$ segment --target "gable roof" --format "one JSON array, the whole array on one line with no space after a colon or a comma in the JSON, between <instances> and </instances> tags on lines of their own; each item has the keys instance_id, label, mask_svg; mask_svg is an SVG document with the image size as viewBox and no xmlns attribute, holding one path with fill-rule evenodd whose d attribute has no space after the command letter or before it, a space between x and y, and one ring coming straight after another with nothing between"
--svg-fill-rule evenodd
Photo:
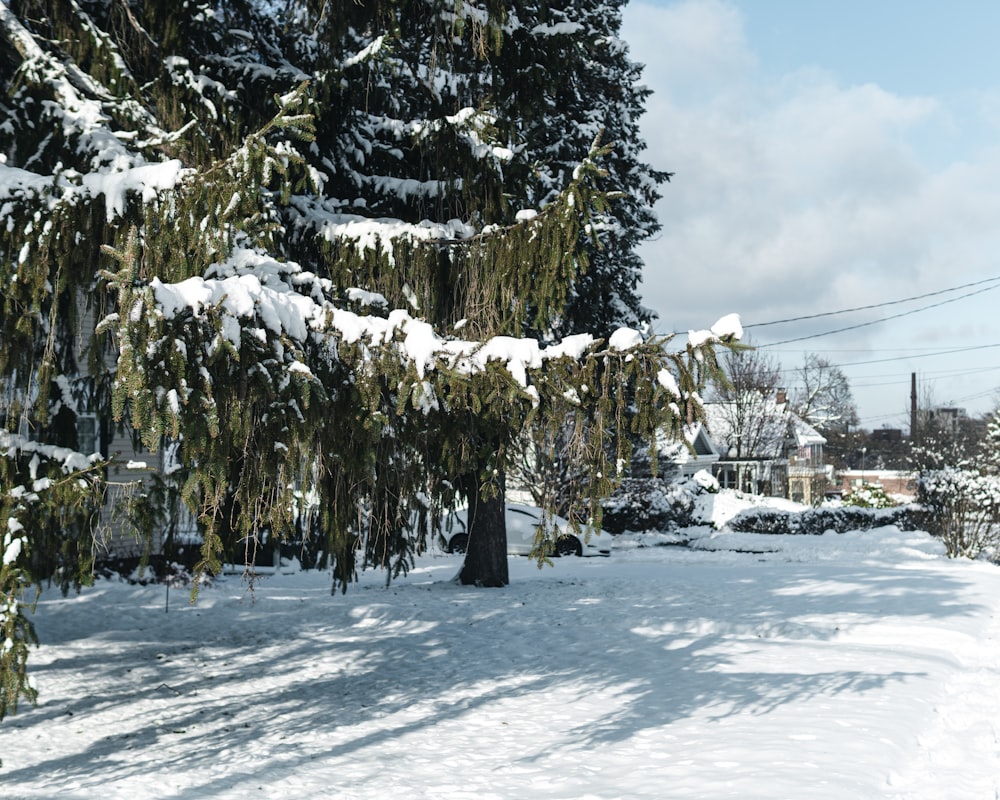
<instances>
[{"instance_id":1,"label":"gable roof","mask_svg":"<svg viewBox=\"0 0 1000 800\"><path fill-rule=\"evenodd\" d=\"M657 460L661 469L667 464L671 464L682 475L691 475L700 470L707 468L721 457L720 450L704 425L700 422L683 426L682 439L678 439L662 428L657 435ZM649 469L648 447L639 445L636 449L632 467L633 475L640 476Z\"/></svg>"},{"instance_id":2,"label":"gable roof","mask_svg":"<svg viewBox=\"0 0 1000 800\"><path fill-rule=\"evenodd\" d=\"M704 425L699 422L683 426L683 441L675 438L663 430L657 434L657 448L660 458L677 462L687 461L692 457L720 457L720 450Z\"/></svg>"},{"instance_id":3,"label":"gable roof","mask_svg":"<svg viewBox=\"0 0 1000 800\"><path fill-rule=\"evenodd\" d=\"M797 448L810 445L821 445L826 444L827 440L823 435L807 422L791 411L790 416L792 432L795 438Z\"/></svg>"},{"instance_id":4,"label":"gable roof","mask_svg":"<svg viewBox=\"0 0 1000 800\"><path fill-rule=\"evenodd\" d=\"M788 402L779 402L773 398L761 398L757 414L759 418L758 427L755 437L757 441L751 452L743 453L746 458L777 460L784 457L789 444L799 447L826 444L826 439L815 428L795 414ZM710 402L704 404L709 434L716 443L722 458L735 451L736 432L733 428L732 402Z\"/></svg>"}]
</instances>

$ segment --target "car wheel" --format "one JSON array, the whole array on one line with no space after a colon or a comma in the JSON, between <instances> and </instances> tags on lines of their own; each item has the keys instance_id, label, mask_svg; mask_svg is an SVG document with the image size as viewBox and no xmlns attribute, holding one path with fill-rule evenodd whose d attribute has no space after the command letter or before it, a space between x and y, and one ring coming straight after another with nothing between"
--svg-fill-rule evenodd
<instances>
[{"instance_id":1,"label":"car wheel","mask_svg":"<svg viewBox=\"0 0 1000 800\"><path fill-rule=\"evenodd\" d=\"M567 556L582 556L582 546L579 540L573 536L563 536L556 541L554 554L556 557Z\"/></svg>"},{"instance_id":2,"label":"car wheel","mask_svg":"<svg viewBox=\"0 0 1000 800\"><path fill-rule=\"evenodd\" d=\"M461 554L466 554L468 543L468 535L460 533L456 535L450 540L448 550L450 553Z\"/></svg>"}]
</instances>

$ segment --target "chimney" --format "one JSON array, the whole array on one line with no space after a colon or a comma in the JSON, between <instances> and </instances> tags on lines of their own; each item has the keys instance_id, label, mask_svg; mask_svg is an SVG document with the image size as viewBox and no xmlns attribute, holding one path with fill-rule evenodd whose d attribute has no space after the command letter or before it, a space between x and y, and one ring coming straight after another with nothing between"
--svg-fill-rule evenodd
<instances>
[{"instance_id":1,"label":"chimney","mask_svg":"<svg viewBox=\"0 0 1000 800\"><path fill-rule=\"evenodd\" d=\"M776 403L780 405L781 404L785 404L787 401L787 393L785 388L778 388L776 392Z\"/></svg>"}]
</instances>

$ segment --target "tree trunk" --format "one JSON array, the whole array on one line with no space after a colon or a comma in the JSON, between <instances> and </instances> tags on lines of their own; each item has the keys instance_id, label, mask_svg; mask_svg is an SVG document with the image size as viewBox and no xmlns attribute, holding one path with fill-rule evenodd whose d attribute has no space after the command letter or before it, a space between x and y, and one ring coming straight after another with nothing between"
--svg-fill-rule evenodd
<instances>
[{"instance_id":1,"label":"tree trunk","mask_svg":"<svg viewBox=\"0 0 1000 800\"><path fill-rule=\"evenodd\" d=\"M463 585L474 585L484 587L502 587L509 584L505 515L504 478L502 472L489 485L481 482L479 472L474 472L465 477L468 501L468 541L466 555L460 578Z\"/></svg>"}]
</instances>

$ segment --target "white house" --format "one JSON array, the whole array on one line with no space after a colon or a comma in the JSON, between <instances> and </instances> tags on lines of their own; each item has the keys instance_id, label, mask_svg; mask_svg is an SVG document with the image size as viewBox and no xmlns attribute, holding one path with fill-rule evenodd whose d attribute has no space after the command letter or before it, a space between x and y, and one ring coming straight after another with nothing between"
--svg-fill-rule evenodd
<instances>
[{"instance_id":1,"label":"white house","mask_svg":"<svg viewBox=\"0 0 1000 800\"><path fill-rule=\"evenodd\" d=\"M823 448L827 440L819 432L793 412L783 392L779 392L774 398L761 398L755 402L751 413L741 417L731 402L707 403L705 407L708 424L708 433L719 449L720 457L714 465L713 472L721 487L737 489L748 493L784 497L810 505L822 498L832 470L824 463Z\"/></svg>"},{"instance_id":2,"label":"white house","mask_svg":"<svg viewBox=\"0 0 1000 800\"><path fill-rule=\"evenodd\" d=\"M720 458L720 450L706 428L702 423L695 423L684 427L684 442L662 435L657 442L660 465L675 470L678 479L689 478L701 470L711 471Z\"/></svg>"}]
</instances>

